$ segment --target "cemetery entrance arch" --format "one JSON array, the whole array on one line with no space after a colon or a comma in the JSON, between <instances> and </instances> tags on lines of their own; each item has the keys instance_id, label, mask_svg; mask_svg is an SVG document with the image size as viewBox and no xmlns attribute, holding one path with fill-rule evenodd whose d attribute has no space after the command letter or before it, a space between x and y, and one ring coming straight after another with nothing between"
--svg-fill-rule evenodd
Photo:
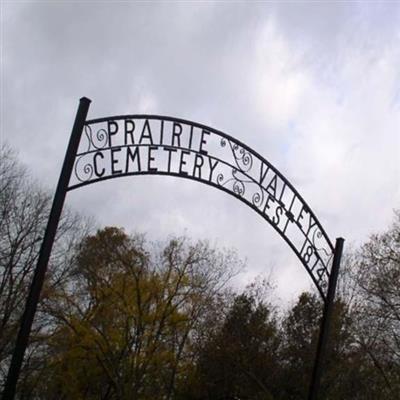
<instances>
[{"instance_id":1,"label":"cemetery entrance arch","mask_svg":"<svg viewBox=\"0 0 400 400\"><path fill-rule=\"evenodd\" d=\"M334 247L316 216L298 192L276 167L245 144L223 132L192 121L158 115L128 115L86 120L90 100L82 97L75 121L39 257L38 263L28 298L6 384L4 399L12 399L30 331L66 193L84 186L108 179L134 175L168 175L201 182L230 194L250 207L272 226L293 251L312 279L323 300L324 310L310 390L309 399L316 399L332 310L343 243L343 239L338 238Z\"/></svg>"}]
</instances>

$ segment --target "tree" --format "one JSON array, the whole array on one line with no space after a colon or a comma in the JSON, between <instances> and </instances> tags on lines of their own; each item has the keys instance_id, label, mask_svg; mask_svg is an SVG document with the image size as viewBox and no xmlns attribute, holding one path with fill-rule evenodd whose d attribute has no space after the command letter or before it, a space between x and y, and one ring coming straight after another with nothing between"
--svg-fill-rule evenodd
<instances>
[{"instance_id":1,"label":"tree","mask_svg":"<svg viewBox=\"0 0 400 400\"><path fill-rule=\"evenodd\" d=\"M46 304L46 311L55 318L55 327L48 341L48 358L46 374L37 393L40 398L91 399L172 399L180 380L185 380L192 365L193 352L191 346L195 330L201 324L209 304L241 264L233 252L218 252L203 241L193 244L182 238L173 239L165 246L150 247L142 235L128 236L119 228L106 228L83 240L77 254L73 278L69 284L58 290Z\"/></svg>"},{"instance_id":2,"label":"tree","mask_svg":"<svg viewBox=\"0 0 400 400\"><path fill-rule=\"evenodd\" d=\"M320 397L329 400L359 399L364 400L385 399L380 390L375 384L373 366L358 342L354 310L350 309L345 300L338 296L335 302L321 383ZM300 400L307 397L318 338L322 313L322 303L317 293L302 293L297 302L288 312L282 323L283 344L281 348L282 372L281 390L278 399Z\"/></svg>"},{"instance_id":3,"label":"tree","mask_svg":"<svg viewBox=\"0 0 400 400\"><path fill-rule=\"evenodd\" d=\"M50 196L34 182L27 172L18 161L16 155L9 146L3 144L0 148L0 263L0 384L4 384L10 359L14 346L16 336L32 276L37 260L42 238L50 209ZM85 221L75 214L66 209L62 217L49 267L43 298L66 278L71 254L70 250L85 232L87 226ZM46 316L42 312L39 304L39 311L36 317L26 358L21 375L21 385L31 369L37 369L36 358L41 342L39 338L46 324Z\"/></svg>"},{"instance_id":4,"label":"tree","mask_svg":"<svg viewBox=\"0 0 400 400\"><path fill-rule=\"evenodd\" d=\"M306 293L302 293L299 297L297 303L289 310L282 323L282 327L283 345L281 349L282 375L282 390L283 394L280 398L295 399L302 399L307 397L308 388L315 356L316 346L318 338L319 326L321 315L321 303L316 294Z\"/></svg>"},{"instance_id":5,"label":"tree","mask_svg":"<svg viewBox=\"0 0 400 400\"><path fill-rule=\"evenodd\" d=\"M199 354L197 361L197 371L191 387L186 394L185 398L200 399L273 399L277 389L275 383L277 376L278 351L280 342L276 320L270 306L262 299L257 299L254 293L249 290L235 296L222 324L216 332L211 335Z\"/></svg>"},{"instance_id":6,"label":"tree","mask_svg":"<svg viewBox=\"0 0 400 400\"><path fill-rule=\"evenodd\" d=\"M381 381L380 389L387 398L400 398L400 212L396 211L393 224L384 233L372 235L369 241L363 245L356 255L354 277L359 290L358 324L359 342L362 347L374 365Z\"/></svg>"}]
</instances>

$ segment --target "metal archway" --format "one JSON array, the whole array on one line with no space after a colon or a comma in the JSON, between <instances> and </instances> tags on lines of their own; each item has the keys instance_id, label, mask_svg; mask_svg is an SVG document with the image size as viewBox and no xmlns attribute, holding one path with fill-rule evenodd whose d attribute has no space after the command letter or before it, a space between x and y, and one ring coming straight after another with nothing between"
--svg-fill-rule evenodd
<instances>
[{"instance_id":1,"label":"metal archway","mask_svg":"<svg viewBox=\"0 0 400 400\"><path fill-rule=\"evenodd\" d=\"M310 400L317 396L322 364L330 322L343 243L343 239L337 239L335 248L322 226L307 204L290 182L268 161L242 142L218 130L188 120L154 115L128 115L86 120L90 102L88 98L81 98L56 192L21 324L4 391L4 399L13 399L20 369L31 328L66 193L86 185L112 178L134 175L168 175L198 181L228 193L248 205L271 225L286 242L297 256L311 277L324 302L324 310L309 396Z\"/></svg>"}]
</instances>

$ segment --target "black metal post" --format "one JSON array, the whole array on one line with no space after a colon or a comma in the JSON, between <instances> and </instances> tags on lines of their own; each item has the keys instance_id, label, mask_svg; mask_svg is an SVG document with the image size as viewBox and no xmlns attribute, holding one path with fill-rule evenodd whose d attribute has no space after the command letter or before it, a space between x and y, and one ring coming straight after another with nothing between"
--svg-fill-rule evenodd
<instances>
[{"instance_id":1,"label":"black metal post","mask_svg":"<svg viewBox=\"0 0 400 400\"><path fill-rule=\"evenodd\" d=\"M3 400L13 400L15 395L16 387L24 355L27 345L33 321L43 284L48 263L64 202L75 158L91 100L87 98L83 97L80 101L63 165L54 198L49 218L41 247L37 264L30 288L20 326L3 394Z\"/></svg>"},{"instance_id":2,"label":"black metal post","mask_svg":"<svg viewBox=\"0 0 400 400\"><path fill-rule=\"evenodd\" d=\"M324 308L319 337L313 370L309 393L308 400L317 400L323 366L326 350L332 316L338 275L343 248L344 240L343 238L337 238L336 241L332 267L330 276L327 296Z\"/></svg>"}]
</instances>

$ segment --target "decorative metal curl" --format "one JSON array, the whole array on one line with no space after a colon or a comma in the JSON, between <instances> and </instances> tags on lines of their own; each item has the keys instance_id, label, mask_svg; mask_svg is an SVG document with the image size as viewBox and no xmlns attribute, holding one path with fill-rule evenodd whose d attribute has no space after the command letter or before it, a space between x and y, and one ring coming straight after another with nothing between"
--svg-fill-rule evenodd
<instances>
[{"instance_id":1,"label":"decorative metal curl","mask_svg":"<svg viewBox=\"0 0 400 400\"><path fill-rule=\"evenodd\" d=\"M93 165L89 162L85 163L82 168L79 168L80 161L84 159L84 156L80 156L82 157L77 158L75 163L74 170L75 177L81 182L87 182L91 179L93 175L94 169Z\"/></svg>"},{"instance_id":2,"label":"decorative metal curl","mask_svg":"<svg viewBox=\"0 0 400 400\"><path fill-rule=\"evenodd\" d=\"M235 162L238 168L241 172L247 172L252 168L253 162L253 157L251 153L240 146L236 143L233 143L229 140L228 140ZM223 138L221 138L220 145L221 143L221 147L225 147L227 142L227 139Z\"/></svg>"},{"instance_id":3,"label":"decorative metal curl","mask_svg":"<svg viewBox=\"0 0 400 400\"><path fill-rule=\"evenodd\" d=\"M230 178L226 180L224 180L225 178L223 173L219 173L217 176L216 181L220 186L225 187L230 183L233 182L231 191L232 190L236 195L238 195L241 197L243 197L246 191L246 188L244 182L236 177L235 178L234 171L232 171L232 178Z\"/></svg>"},{"instance_id":4,"label":"decorative metal curl","mask_svg":"<svg viewBox=\"0 0 400 400\"><path fill-rule=\"evenodd\" d=\"M232 182L232 191L241 197L245 195L248 186L253 187L255 184L256 188L251 198L251 202L254 206L259 207L261 206L264 200L265 196L262 187L247 176L243 171L236 168L232 166L231 173L231 177L225 180L225 176L222 172L218 174L216 178L216 182L221 186L227 187Z\"/></svg>"},{"instance_id":5,"label":"decorative metal curl","mask_svg":"<svg viewBox=\"0 0 400 400\"><path fill-rule=\"evenodd\" d=\"M246 188L244 183L242 181L238 180L235 180L233 184L233 192L241 197L243 197L245 193Z\"/></svg>"},{"instance_id":6,"label":"decorative metal curl","mask_svg":"<svg viewBox=\"0 0 400 400\"><path fill-rule=\"evenodd\" d=\"M220 186L223 186L224 185L223 180L224 182L224 175L223 173L219 173L217 176L216 181Z\"/></svg>"},{"instance_id":7,"label":"decorative metal curl","mask_svg":"<svg viewBox=\"0 0 400 400\"><path fill-rule=\"evenodd\" d=\"M219 173L217 176L216 181L219 185L225 187L232 182L232 191L241 197L245 195L248 186L256 185L257 187L256 191L253 193L251 203L256 206L260 207L264 200L265 196L261 187L256 183L252 180L247 177L242 171L232 166L231 173L231 177L225 180L225 177L223 173Z\"/></svg>"},{"instance_id":8,"label":"decorative metal curl","mask_svg":"<svg viewBox=\"0 0 400 400\"><path fill-rule=\"evenodd\" d=\"M263 189L259 186L258 188L259 190L254 193L252 197L252 203L254 206L259 207L263 204L265 196L264 193Z\"/></svg>"},{"instance_id":9,"label":"decorative metal curl","mask_svg":"<svg viewBox=\"0 0 400 400\"><path fill-rule=\"evenodd\" d=\"M312 236L312 240L311 241L315 249L319 252L324 252L327 258L326 264L328 264L333 255L333 252L329 252L323 247L317 247L316 241L319 239L324 238L323 234L322 233L319 229L316 229L313 234Z\"/></svg>"},{"instance_id":10,"label":"decorative metal curl","mask_svg":"<svg viewBox=\"0 0 400 400\"><path fill-rule=\"evenodd\" d=\"M92 148L95 149L100 150L106 148L108 144L108 136L107 131L103 128L98 129L94 135L93 131L90 125L85 125L84 128L85 134L88 140L88 144L89 144L87 151L91 150Z\"/></svg>"}]
</instances>

